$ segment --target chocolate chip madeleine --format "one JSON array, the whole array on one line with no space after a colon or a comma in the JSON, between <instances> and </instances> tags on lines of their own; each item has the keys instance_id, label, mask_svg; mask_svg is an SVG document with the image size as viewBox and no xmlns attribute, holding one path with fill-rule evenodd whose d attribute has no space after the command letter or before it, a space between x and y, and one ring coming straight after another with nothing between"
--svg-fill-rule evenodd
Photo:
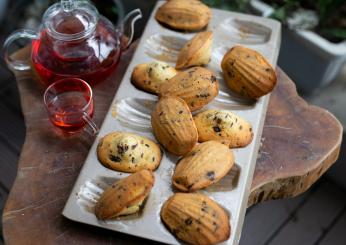
<instances>
[{"instance_id":1,"label":"chocolate chip madeleine","mask_svg":"<svg viewBox=\"0 0 346 245\"><path fill-rule=\"evenodd\" d=\"M176 68L179 69L187 68L193 66L199 66L208 64L210 60L212 47L212 38L213 34L210 30L205 32L202 32L197 34L189 41L184 45L179 54L178 59L176 63Z\"/></svg>"},{"instance_id":2,"label":"chocolate chip madeleine","mask_svg":"<svg viewBox=\"0 0 346 245\"><path fill-rule=\"evenodd\" d=\"M195 68L190 68L184 71L180 72L166 83L161 86L159 90L159 96L175 96L179 97L185 101L192 112L201 108L213 100L217 95L219 91L218 85L218 81L215 76L213 72L205 68L199 67L193 67Z\"/></svg>"},{"instance_id":3,"label":"chocolate chip madeleine","mask_svg":"<svg viewBox=\"0 0 346 245\"><path fill-rule=\"evenodd\" d=\"M199 140L201 142L212 140L218 141L232 148L239 147L243 147L251 143L253 137L253 133L251 124L242 118L238 116L230 111L224 110L209 109L194 116L195 123L198 130Z\"/></svg>"},{"instance_id":4,"label":"chocolate chip madeleine","mask_svg":"<svg viewBox=\"0 0 346 245\"><path fill-rule=\"evenodd\" d=\"M196 31L201 29L205 27L209 22L211 18L211 11L208 6L197 0L171 0L162 5L157 11L155 17L158 21L174 29L189 31Z\"/></svg>"},{"instance_id":5,"label":"chocolate chip madeleine","mask_svg":"<svg viewBox=\"0 0 346 245\"><path fill-rule=\"evenodd\" d=\"M95 214L97 218L102 220L111 219L119 216L132 214L138 212L141 206L146 198L149 194L153 186L154 182L154 176L151 171L147 170L141 170L129 176L114 183L103 192L100 198L97 202L95 208Z\"/></svg>"},{"instance_id":6,"label":"chocolate chip madeleine","mask_svg":"<svg viewBox=\"0 0 346 245\"><path fill-rule=\"evenodd\" d=\"M137 135L132 133L122 132L113 132L103 137L100 141L97 148L97 152L99 161L106 167L115 170L125 172L135 172L144 169L154 170L159 166L162 156L160 148L156 143L142 136Z\"/></svg>"},{"instance_id":7,"label":"chocolate chip madeleine","mask_svg":"<svg viewBox=\"0 0 346 245\"><path fill-rule=\"evenodd\" d=\"M230 89L244 97L249 98L256 99L272 91L277 82L276 74L275 71L270 64L261 54L254 50L240 46L235 46L228 51L223 58L221 65L225 81Z\"/></svg>"},{"instance_id":8,"label":"chocolate chip madeleine","mask_svg":"<svg viewBox=\"0 0 346 245\"><path fill-rule=\"evenodd\" d=\"M174 186L181 191L190 192L207 187L208 186L219 181L223 177L227 174L234 164L234 157L232 151L227 146L215 141L209 141L196 145L193 150L183 157L178 163L173 175L172 181Z\"/></svg>"},{"instance_id":9,"label":"chocolate chip madeleine","mask_svg":"<svg viewBox=\"0 0 346 245\"><path fill-rule=\"evenodd\" d=\"M173 235L186 242L192 244L214 244L219 243L228 239L230 235L230 227L229 218L225 210L214 201L202 194L192 193L176 193L165 202L161 210L161 218Z\"/></svg>"},{"instance_id":10,"label":"chocolate chip madeleine","mask_svg":"<svg viewBox=\"0 0 346 245\"><path fill-rule=\"evenodd\" d=\"M164 147L168 151L176 155L183 155L190 151L194 147L197 142L198 137L197 130L194 123L191 113L185 101L177 97L169 96L164 96L159 100L154 109L152 113L151 120L152 127L154 134L157 139Z\"/></svg>"},{"instance_id":11,"label":"chocolate chip madeleine","mask_svg":"<svg viewBox=\"0 0 346 245\"><path fill-rule=\"evenodd\" d=\"M142 90L150 93L157 94L160 86L176 75L179 72L164 62L154 61L155 62L141 64L137 65L134 69L132 73L131 80L134 85L138 88Z\"/></svg>"}]
</instances>

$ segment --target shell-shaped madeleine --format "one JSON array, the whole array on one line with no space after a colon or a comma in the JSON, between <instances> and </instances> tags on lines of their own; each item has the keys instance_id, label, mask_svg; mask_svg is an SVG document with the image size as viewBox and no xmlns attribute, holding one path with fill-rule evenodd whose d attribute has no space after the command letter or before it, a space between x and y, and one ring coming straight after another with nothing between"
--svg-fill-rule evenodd
<instances>
[{"instance_id":1,"label":"shell-shaped madeleine","mask_svg":"<svg viewBox=\"0 0 346 245\"><path fill-rule=\"evenodd\" d=\"M164 96L159 100L154 109L152 113L151 120L152 128L155 136L160 143L170 152L176 155L182 155L190 151L194 147L197 142L198 138L198 134L190 111L184 100L177 97L168 96Z\"/></svg>"},{"instance_id":2,"label":"shell-shaped madeleine","mask_svg":"<svg viewBox=\"0 0 346 245\"><path fill-rule=\"evenodd\" d=\"M186 102L192 112L193 111L198 110L213 100L217 95L219 90L218 87L218 81L213 73L209 70L205 68L199 67L193 67L181 72L180 72L166 83L161 86L159 90L159 95L162 96L167 95L172 96L176 96L182 98Z\"/></svg>"},{"instance_id":3,"label":"shell-shaped madeleine","mask_svg":"<svg viewBox=\"0 0 346 245\"><path fill-rule=\"evenodd\" d=\"M184 45L179 54L178 59L176 64L176 68L179 69L185 68L193 66L199 66L208 64L211 56L212 42L213 33L211 31L202 32L197 34L189 41Z\"/></svg>"},{"instance_id":4,"label":"shell-shaped madeleine","mask_svg":"<svg viewBox=\"0 0 346 245\"><path fill-rule=\"evenodd\" d=\"M172 28L180 30L193 31L199 30L206 26L209 22L211 17L211 11L208 6L197 0L188 0L190 1L182 0L176 0L172 1L168 1L159 8L156 13L155 18L160 22L167 25Z\"/></svg>"},{"instance_id":5,"label":"shell-shaped madeleine","mask_svg":"<svg viewBox=\"0 0 346 245\"><path fill-rule=\"evenodd\" d=\"M129 176L114 183L103 192L95 207L95 214L97 218L103 220L107 219L111 219L122 215L126 215L134 213L139 211L140 207L145 199L149 194L154 184L154 176L151 171L147 170L142 170Z\"/></svg>"},{"instance_id":6,"label":"shell-shaped madeleine","mask_svg":"<svg viewBox=\"0 0 346 245\"><path fill-rule=\"evenodd\" d=\"M208 141L197 145L186 155L179 161L172 178L174 186L181 191L190 192L207 187L208 186L219 181L223 177L227 174L234 164L234 157L232 152L227 146L216 141Z\"/></svg>"},{"instance_id":7,"label":"shell-shaped madeleine","mask_svg":"<svg viewBox=\"0 0 346 245\"><path fill-rule=\"evenodd\" d=\"M161 210L161 218L173 235L186 242L192 244L214 244L219 243L228 239L230 235L230 227L229 218L225 210L214 201L204 195L195 193L176 193L165 202Z\"/></svg>"},{"instance_id":8,"label":"shell-shaped madeleine","mask_svg":"<svg viewBox=\"0 0 346 245\"><path fill-rule=\"evenodd\" d=\"M223 58L221 65L224 78L230 89L244 97L256 99L272 91L277 81L275 71L266 59L259 53L254 50L240 46L235 46L228 51Z\"/></svg>"},{"instance_id":9,"label":"shell-shaped madeleine","mask_svg":"<svg viewBox=\"0 0 346 245\"><path fill-rule=\"evenodd\" d=\"M153 61L155 62L141 64L137 65L134 69L132 73L131 80L134 85L138 88L142 90L150 93L157 94L161 85L166 82L177 74L177 70L167 64L168 63L157 61Z\"/></svg>"},{"instance_id":10,"label":"shell-shaped madeleine","mask_svg":"<svg viewBox=\"0 0 346 245\"><path fill-rule=\"evenodd\" d=\"M242 118L231 112L232 111L224 110L209 109L194 116L194 120L198 131L199 137L199 141L202 142L206 141L213 140L217 141L229 146L230 148L243 147L251 143L253 137L253 133L251 124Z\"/></svg>"},{"instance_id":11,"label":"shell-shaped madeleine","mask_svg":"<svg viewBox=\"0 0 346 245\"><path fill-rule=\"evenodd\" d=\"M99 161L106 167L115 170L125 172L135 172L144 169L154 170L159 166L162 156L160 148L156 143L149 139L145 137L131 133L123 132L113 132L100 139L97 149L97 153Z\"/></svg>"}]
</instances>

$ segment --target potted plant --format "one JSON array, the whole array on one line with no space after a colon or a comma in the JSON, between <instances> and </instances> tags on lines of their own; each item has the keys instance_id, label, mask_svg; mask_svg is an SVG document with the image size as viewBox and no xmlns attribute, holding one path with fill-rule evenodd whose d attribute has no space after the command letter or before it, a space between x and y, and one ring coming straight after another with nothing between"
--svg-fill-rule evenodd
<instances>
[{"instance_id":1,"label":"potted plant","mask_svg":"<svg viewBox=\"0 0 346 245\"><path fill-rule=\"evenodd\" d=\"M267 17L271 17L280 20L284 26L282 36L282 43L279 61L280 66L285 70L296 83L299 89L304 92L308 93L321 86L326 85L333 80L346 60L346 2L343 0L300 0L265 0L261 1L257 0L250 0L251 8L261 15Z\"/></svg>"}]
</instances>

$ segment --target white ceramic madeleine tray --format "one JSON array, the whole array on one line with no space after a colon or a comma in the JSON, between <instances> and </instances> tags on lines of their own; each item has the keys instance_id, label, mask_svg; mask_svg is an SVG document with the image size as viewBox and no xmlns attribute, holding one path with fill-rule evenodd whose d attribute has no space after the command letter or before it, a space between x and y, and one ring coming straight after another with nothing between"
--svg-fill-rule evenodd
<instances>
[{"instance_id":1,"label":"white ceramic madeleine tray","mask_svg":"<svg viewBox=\"0 0 346 245\"><path fill-rule=\"evenodd\" d=\"M94 216L93 208L100 195L106 187L117 180L129 175L115 171L103 167L97 159L96 149L100 138L113 131L122 131L133 132L147 137L156 141L152 133L150 119L151 111L158 97L136 89L130 82L131 72L137 64L159 60L167 62L174 66L179 51L183 44L196 33L185 33L174 31L162 26L155 20L154 15L158 7L165 2L159 1L153 11L137 49L123 79L102 126L99 134L92 146L70 196L63 211L63 215L72 220L136 236L171 244L177 244L182 243L169 232L160 219L160 212L162 204L174 193L171 182L171 178L178 158L165 151L160 165L155 172L155 184L147 200L138 214L121 217L111 221L100 221ZM208 66L216 75L220 83L219 95L209 104L205 108L215 108L231 110L251 123L254 131L254 138L251 144L244 148L234 149L236 163L232 169L220 182L200 191L223 206L230 215L231 235L223 244L238 244L240 237L256 160L259 147L264 120L269 99L269 95L262 97L254 104L231 93L223 80L220 65L222 58L226 51L236 44L240 44L256 50L263 54L275 68L280 44L280 24L273 20L220 10L212 9L212 17L207 29L214 31L211 61Z\"/></svg>"}]
</instances>

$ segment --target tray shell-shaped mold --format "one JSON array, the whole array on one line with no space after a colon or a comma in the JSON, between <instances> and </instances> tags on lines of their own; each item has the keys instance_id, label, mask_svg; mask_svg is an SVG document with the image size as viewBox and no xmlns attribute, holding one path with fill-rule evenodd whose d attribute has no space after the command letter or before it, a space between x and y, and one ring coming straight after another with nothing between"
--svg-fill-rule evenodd
<instances>
[{"instance_id":1,"label":"tray shell-shaped mold","mask_svg":"<svg viewBox=\"0 0 346 245\"><path fill-rule=\"evenodd\" d=\"M188 39L171 35L155 34L146 39L144 47L145 49L145 53L151 57L152 58L160 61L167 62L175 63L178 57L180 51Z\"/></svg>"},{"instance_id":2,"label":"tray shell-shaped mold","mask_svg":"<svg viewBox=\"0 0 346 245\"><path fill-rule=\"evenodd\" d=\"M252 21L234 18L230 18L223 21L218 27L217 32L221 37L236 43L249 44L262 44L266 43L270 39L271 33L271 29L266 26L256 23Z\"/></svg>"},{"instance_id":3,"label":"tray shell-shaped mold","mask_svg":"<svg viewBox=\"0 0 346 245\"><path fill-rule=\"evenodd\" d=\"M99 138L114 131L124 131L137 133L153 140L155 139L151 129L150 116L157 101L157 97L137 89L130 83L131 74L137 64L153 62L153 59L168 62L171 67L175 65L179 52L185 43L193 37L196 33L186 33L174 31L165 27L157 22L154 17L157 9L166 2L159 0L156 6L139 43L136 51L120 85L111 107L96 139L84 164L63 212L64 216L72 220L169 244L180 244L181 242L174 237L162 223L160 217L160 211L163 204L174 192L172 185L172 177L178 157L166 151L160 165L155 172L155 184L143 208L138 214L121 217L111 221L99 221L94 214L93 208L103 190L116 180L128 175L107 169L98 163L96 151ZM247 200L261 136L262 127L269 97L264 95L255 103L250 100L245 100L230 91L223 79L220 63L224 54L236 43L255 49L265 56L274 67L276 63L280 38L280 27L274 20L220 10L212 9L213 14L207 29L213 31L214 36L213 40L211 60L207 67L214 72L219 84L220 91L213 101L206 105L201 110L212 108L216 109L235 110L238 115L246 119L253 125L254 139L252 143L244 148L233 150L236 162L228 173L218 182L198 191L206 195L220 204L231 217L230 221L232 232L228 240L220 244L234 245L239 241ZM262 25L270 29L270 34L264 32L255 38L248 36L252 41L246 40L246 35L235 39L226 31L219 25L230 19L244 20ZM221 53L215 55L215 51Z\"/></svg>"}]
</instances>

